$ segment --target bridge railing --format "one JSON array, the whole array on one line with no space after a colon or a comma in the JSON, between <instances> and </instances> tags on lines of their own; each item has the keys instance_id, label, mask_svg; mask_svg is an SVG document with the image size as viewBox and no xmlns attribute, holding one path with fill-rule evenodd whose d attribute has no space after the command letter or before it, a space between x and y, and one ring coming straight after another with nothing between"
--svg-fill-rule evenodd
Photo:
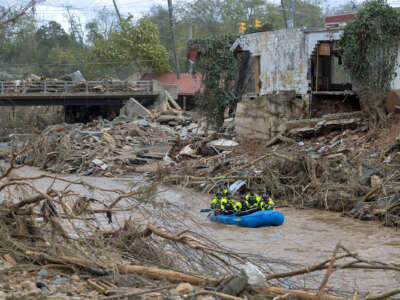
<instances>
[{"instance_id":1,"label":"bridge railing","mask_svg":"<svg viewBox=\"0 0 400 300\"><path fill-rule=\"evenodd\" d=\"M17 80L13 81L0 81L0 95L25 94L43 94L43 95L56 93L57 94L68 94L79 93L96 94L119 93L136 93L144 92L149 93L153 92L153 81L114 81L110 80L100 81L86 81L78 82L54 80L28 81Z\"/></svg>"}]
</instances>

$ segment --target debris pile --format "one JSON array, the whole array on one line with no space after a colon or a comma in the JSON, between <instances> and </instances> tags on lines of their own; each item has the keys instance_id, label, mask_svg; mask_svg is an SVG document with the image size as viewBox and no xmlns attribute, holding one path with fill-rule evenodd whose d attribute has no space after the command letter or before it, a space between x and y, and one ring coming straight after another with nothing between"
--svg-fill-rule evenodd
<instances>
[{"instance_id":1,"label":"debris pile","mask_svg":"<svg viewBox=\"0 0 400 300\"><path fill-rule=\"evenodd\" d=\"M182 183L188 186L199 188L207 193L216 189L219 182L233 182L244 179L250 185L257 186L261 189L267 188L278 203L321 208L340 212L364 220L379 219L389 226L400 226L400 203L398 194L400 190L400 174L398 170L400 143L394 138L400 134L397 116L388 128L369 132L366 125L342 131L329 131L323 135L303 137L304 130L295 136L292 130L288 135L280 134L267 143L252 140L239 142L225 151L206 158L193 155L193 146L185 146L186 159L171 166L162 174L174 174L161 178L164 182L177 184Z\"/></svg>"},{"instance_id":2,"label":"debris pile","mask_svg":"<svg viewBox=\"0 0 400 300\"><path fill-rule=\"evenodd\" d=\"M105 120L94 121L88 124L63 124L50 126L37 137L29 139L20 150L16 162L40 167L42 169L57 173L77 173L85 175L112 176L144 171L140 166L151 165L153 172L159 166L166 164L167 154L173 142L180 136L185 137L190 134L194 135L193 131L198 129L198 124L193 122L190 116L172 110L153 117L154 121L143 119L133 121L122 116L112 122Z\"/></svg>"},{"instance_id":3,"label":"debris pile","mask_svg":"<svg viewBox=\"0 0 400 300\"><path fill-rule=\"evenodd\" d=\"M87 92L95 93L116 92L139 91L151 91L152 86L150 81L125 81L112 79L107 79L99 81L87 81L79 70L78 71L55 78L47 78L38 76L33 74L26 78L21 80L5 81L1 81L1 93L6 94L44 93L89 93Z\"/></svg>"},{"instance_id":4,"label":"debris pile","mask_svg":"<svg viewBox=\"0 0 400 300\"><path fill-rule=\"evenodd\" d=\"M399 117L393 118L388 129L368 130L368 126L363 123L360 113L346 114L346 118L331 116L312 121L314 125L292 122L286 126L292 126L267 142L252 140L238 140L234 135L208 132L206 126L200 122L194 122L191 116L178 110L170 110L159 113L149 111L148 119L130 120L128 117L138 104L131 100L120 117L111 122L101 120L87 124L58 125L47 128L38 138L31 139L19 153L17 162L34 165L56 173L77 173L85 175L116 176L135 173L146 174L165 183L182 184L197 188L209 193L215 190L221 181L232 183L238 180L246 180L248 184L260 189L267 188L278 203L321 208L340 212L363 220L380 219L387 225L396 226L400 224L399 175L397 166L399 158L400 142L395 140L400 134L397 124ZM351 123L350 129L338 130L338 126L346 126Z\"/></svg>"}]
</instances>

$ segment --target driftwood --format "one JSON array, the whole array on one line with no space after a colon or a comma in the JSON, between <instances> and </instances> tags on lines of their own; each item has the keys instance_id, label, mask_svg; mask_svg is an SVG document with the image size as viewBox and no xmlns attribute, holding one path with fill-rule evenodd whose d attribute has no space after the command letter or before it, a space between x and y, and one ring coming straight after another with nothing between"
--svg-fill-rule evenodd
<instances>
[{"instance_id":1,"label":"driftwood","mask_svg":"<svg viewBox=\"0 0 400 300\"><path fill-rule=\"evenodd\" d=\"M219 292L205 290L201 290L201 291L195 293L195 294L189 296L193 297L189 299L195 299L197 296L206 294L216 296L222 298L220 299L235 300L244 300L244 298L240 298L240 297L233 296Z\"/></svg>"},{"instance_id":2,"label":"driftwood","mask_svg":"<svg viewBox=\"0 0 400 300\"><path fill-rule=\"evenodd\" d=\"M150 276L159 279L166 279L172 281L188 282L194 285L203 285L217 282L199 277L175 271L150 267L135 265L124 265L109 263L104 265L105 268L109 270L113 270L117 269L120 273L130 274L130 273ZM48 262L79 266L97 275L103 275L111 272L101 271L101 266L92 261L83 258L69 257L66 256L52 257L44 253L26 251L26 255L33 258L42 259Z\"/></svg>"},{"instance_id":3,"label":"driftwood","mask_svg":"<svg viewBox=\"0 0 400 300\"><path fill-rule=\"evenodd\" d=\"M353 253L346 248L338 244L335 249L334 254L331 258L322 262L318 264L301 269L287 272L271 274L266 275L267 280L290 277L314 272L323 270L328 269L328 271L325 275L320 289L325 286L329 277L334 270L341 269L363 269L386 270L391 270L400 272L400 266L395 264L388 264L383 262L375 261L369 261L361 258L355 253ZM339 265L334 263L345 258L352 258L353 260L349 262ZM346 254L339 256L335 256L339 249L343 250Z\"/></svg>"},{"instance_id":4,"label":"driftwood","mask_svg":"<svg viewBox=\"0 0 400 300\"><path fill-rule=\"evenodd\" d=\"M117 265L119 272L124 273L131 273L150 276L154 278L161 279L166 279L171 281L186 282L190 283L194 285L205 285L210 283L214 280L208 280L203 278L190 275L183 273L170 270L155 268L142 266L132 265Z\"/></svg>"},{"instance_id":5,"label":"driftwood","mask_svg":"<svg viewBox=\"0 0 400 300\"><path fill-rule=\"evenodd\" d=\"M370 295L366 296L365 300L381 300L386 299L397 294L400 294L400 288L398 288L393 290L385 292L381 294L374 295Z\"/></svg>"},{"instance_id":6,"label":"driftwood","mask_svg":"<svg viewBox=\"0 0 400 300\"><path fill-rule=\"evenodd\" d=\"M152 293L168 289L175 287L175 285L170 285L168 286L161 287L159 288L151 289L144 291L129 292L121 294L110 296L104 297L100 299L104 300L119 299L124 299L128 297L138 296Z\"/></svg>"},{"instance_id":7,"label":"driftwood","mask_svg":"<svg viewBox=\"0 0 400 300\"><path fill-rule=\"evenodd\" d=\"M330 276L334 271L334 270L333 266L336 259L337 252L339 251L341 245L340 242L336 245L336 246L333 252L329 265L328 269L323 279L319 289L319 292L321 296L325 294L325 292L324 290L328 282Z\"/></svg>"},{"instance_id":8,"label":"driftwood","mask_svg":"<svg viewBox=\"0 0 400 300\"><path fill-rule=\"evenodd\" d=\"M347 298L339 297L323 294L325 295L321 295L314 293L298 290L289 290L284 288L276 287L267 287L264 289L266 293L276 295L286 295L288 294L298 299L303 300L350 300Z\"/></svg>"},{"instance_id":9,"label":"driftwood","mask_svg":"<svg viewBox=\"0 0 400 300\"><path fill-rule=\"evenodd\" d=\"M298 145L298 143L293 139L285 136L281 134L279 134L267 142L266 147L269 147L274 145L282 141L282 142L286 142L286 143L294 145Z\"/></svg>"},{"instance_id":10,"label":"driftwood","mask_svg":"<svg viewBox=\"0 0 400 300\"><path fill-rule=\"evenodd\" d=\"M282 278L290 277L300 275L317 271L323 270L328 268L327 264L332 260L328 259L318 264L312 266L297 270L288 272L271 274L265 276L267 280ZM336 258L336 260L352 256L348 254Z\"/></svg>"}]
</instances>

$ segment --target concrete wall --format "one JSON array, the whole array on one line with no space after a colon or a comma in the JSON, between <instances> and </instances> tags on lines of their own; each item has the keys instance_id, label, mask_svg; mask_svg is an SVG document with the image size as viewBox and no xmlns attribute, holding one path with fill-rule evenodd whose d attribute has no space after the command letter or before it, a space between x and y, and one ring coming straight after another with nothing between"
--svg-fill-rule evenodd
<instances>
[{"instance_id":1,"label":"concrete wall","mask_svg":"<svg viewBox=\"0 0 400 300\"><path fill-rule=\"evenodd\" d=\"M394 79L392 83L392 88L395 90L399 90L400 88L400 47L399 49L398 59L397 62L398 62L397 69L396 71L397 75Z\"/></svg>"},{"instance_id":2,"label":"concrete wall","mask_svg":"<svg viewBox=\"0 0 400 300\"><path fill-rule=\"evenodd\" d=\"M255 97L248 96L244 96L241 102L238 103L235 119L235 130L239 137L253 139L265 139L267 140L273 137L284 128L286 121L305 118L308 116L308 101L299 99L297 99L293 90L288 92L282 92L278 94L272 94Z\"/></svg>"},{"instance_id":3,"label":"concrete wall","mask_svg":"<svg viewBox=\"0 0 400 300\"><path fill-rule=\"evenodd\" d=\"M254 56L260 56L260 77L261 83L260 96L279 91L294 91L298 94L306 94L308 88L307 75L308 68L304 32L299 29L291 29L289 30L282 30L250 34L241 36L235 43L232 48L235 49L238 45L243 50L248 51Z\"/></svg>"},{"instance_id":4,"label":"concrete wall","mask_svg":"<svg viewBox=\"0 0 400 300\"><path fill-rule=\"evenodd\" d=\"M163 111L167 109L166 95L165 95L164 91L167 90L173 98L175 100L179 99L178 98L177 86L175 85L165 85L160 82L156 80L153 80L153 91L159 96L157 96L152 108L155 109Z\"/></svg>"},{"instance_id":5,"label":"concrete wall","mask_svg":"<svg viewBox=\"0 0 400 300\"><path fill-rule=\"evenodd\" d=\"M342 34L342 30L334 30L328 31L322 30L310 31L306 32L300 29L284 29L282 30L250 34L241 36L232 46L232 50L236 49L239 45L242 50L248 51L254 56L260 55L261 59L261 63L260 77L262 84L260 95L265 95L271 93L282 91L294 91L300 95L305 95L308 91L308 76L309 60L318 42L323 41L338 40Z\"/></svg>"}]
</instances>

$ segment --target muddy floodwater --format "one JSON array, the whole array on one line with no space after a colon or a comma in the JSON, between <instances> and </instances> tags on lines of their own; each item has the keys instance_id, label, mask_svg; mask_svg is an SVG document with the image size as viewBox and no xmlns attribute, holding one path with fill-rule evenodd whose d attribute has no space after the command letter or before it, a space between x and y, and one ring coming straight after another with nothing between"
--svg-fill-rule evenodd
<instances>
[{"instance_id":1,"label":"muddy floodwater","mask_svg":"<svg viewBox=\"0 0 400 300\"><path fill-rule=\"evenodd\" d=\"M209 207L210 196L187 189L175 187L159 186L156 202L169 204L167 208L192 230L206 233L221 244L236 251L263 255L277 261L282 261L299 264L299 268L317 263L329 258L336 244L341 241L342 245L366 259L373 259L389 263L395 263L400 264L400 235L395 229L384 227L380 224L372 222L364 222L341 216L337 213L313 209L307 209L283 208L278 210L285 214L285 222L283 226L251 229L212 223L208 220L207 213L199 213L200 209ZM392 271L358 270L336 271L327 285L337 290L371 292L375 293L398 286L400 281L400 277ZM67 175L68 179L81 179L91 184L105 188L126 190L135 182L143 183L146 181L139 178L101 178L74 176ZM34 168L25 167L18 170L13 174L20 176L35 176L44 173ZM49 179L43 179L35 183L38 188L45 190L53 181ZM57 189L65 187L66 183L58 183L53 186ZM72 186L71 190L75 188L78 192L85 193L81 188ZM310 280L320 282L320 276Z\"/></svg>"}]
</instances>

